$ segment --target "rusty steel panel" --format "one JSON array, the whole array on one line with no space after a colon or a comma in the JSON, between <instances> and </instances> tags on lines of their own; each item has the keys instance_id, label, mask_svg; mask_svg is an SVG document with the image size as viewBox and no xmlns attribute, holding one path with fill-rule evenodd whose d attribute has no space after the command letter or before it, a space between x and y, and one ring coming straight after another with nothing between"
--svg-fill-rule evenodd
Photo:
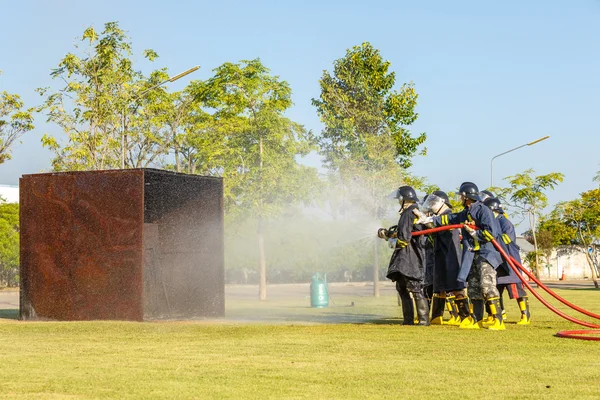
<instances>
[{"instance_id":1,"label":"rusty steel panel","mask_svg":"<svg viewBox=\"0 0 600 400\"><path fill-rule=\"evenodd\" d=\"M143 173L139 171L99 171L95 172L60 173L25 175L20 179L21 259L21 319L90 320L118 319L123 320L142 320L141 277L143 218Z\"/></svg>"},{"instance_id":2,"label":"rusty steel panel","mask_svg":"<svg viewBox=\"0 0 600 400\"><path fill-rule=\"evenodd\" d=\"M224 261L223 194L222 179L218 178L179 174L155 170L145 170L145 213L144 236L145 259L144 270L144 315L146 319L156 319L163 318L176 319L224 315Z\"/></svg>"},{"instance_id":3,"label":"rusty steel panel","mask_svg":"<svg viewBox=\"0 0 600 400\"><path fill-rule=\"evenodd\" d=\"M222 179L188 175L149 169L78 172L24 175L20 182L21 222L21 319L89 320L115 319L120 320L148 320L162 318L187 318L224 315L223 216Z\"/></svg>"}]
</instances>

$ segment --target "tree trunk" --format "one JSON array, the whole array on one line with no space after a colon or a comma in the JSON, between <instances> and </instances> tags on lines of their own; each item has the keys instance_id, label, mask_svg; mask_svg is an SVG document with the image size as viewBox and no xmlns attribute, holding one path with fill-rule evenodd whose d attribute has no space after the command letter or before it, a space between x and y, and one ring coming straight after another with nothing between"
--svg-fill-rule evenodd
<instances>
[{"instance_id":1,"label":"tree trunk","mask_svg":"<svg viewBox=\"0 0 600 400\"><path fill-rule=\"evenodd\" d=\"M259 300L267 300L266 286L267 284L266 275L266 262L264 249L263 220L261 215L259 214L258 221L258 232L259 260L260 277L259 286ZM262 183L263 155L263 144L262 135L259 138L259 177L260 181L259 186L259 203L261 207L259 213L262 213L262 205L263 200L262 195Z\"/></svg>"},{"instance_id":2,"label":"tree trunk","mask_svg":"<svg viewBox=\"0 0 600 400\"><path fill-rule=\"evenodd\" d=\"M175 129L171 128L172 133L175 161L176 168L176 172L181 172L181 163L179 155L179 148L176 137L176 133Z\"/></svg>"},{"instance_id":3,"label":"tree trunk","mask_svg":"<svg viewBox=\"0 0 600 400\"><path fill-rule=\"evenodd\" d=\"M582 233L581 230L578 230L579 235L582 243L583 243L583 250L586 256L586 259L590 268L594 285L596 289L600 287L599 286L597 279L597 275L595 270L595 266L592 261L590 256L588 253L588 249L591 245L587 245Z\"/></svg>"},{"instance_id":4,"label":"tree trunk","mask_svg":"<svg viewBox=\"0 0 600 400\"><path fill-rule=\"evenodd\" d=\"M175 158L176 168L176 172L181 172L181 164L179 156L179 152L176 148L175 151Z\"/></svg>"},{"instance_id":5,"label":"tree trunk","mask_svg":"<svg viewBox=\"0 0 600 400\"><path fill-rule=\"evenodd\" d=\"M373 247L374 252L373 279L373 297L380 297L380 293L379 270L379 264L378 243L378 239L379 238L375 237Z\"/></svg>"},{"instance_id":6,"label":"tree trunk","mask_svg":"<svg viewBox=\"0 0 600 400\"><path fill-rule=\"evenodd\" d=\"M531 226L534 243L535 259L536 265L536 269L534 273L537 279L540 279L540 274L539 270L540 268L538 252L537 240L535 232L536 229L535 224L535 207L530 213L530 224Z\"/></svg>"},{"instance_id":7,"label":"tree trunk","mask_svg":"<svg viewBox=\"0 0 600 400\"><path fill-rule=\"evenodd\" d=\"M257 230L259 254L259 273L260 277L259 284L259 300L267 300L267 294L266 267L266 261L264 247L263 224L262 217L258 216L258 226Z\"/></svg>"}]
</instances>

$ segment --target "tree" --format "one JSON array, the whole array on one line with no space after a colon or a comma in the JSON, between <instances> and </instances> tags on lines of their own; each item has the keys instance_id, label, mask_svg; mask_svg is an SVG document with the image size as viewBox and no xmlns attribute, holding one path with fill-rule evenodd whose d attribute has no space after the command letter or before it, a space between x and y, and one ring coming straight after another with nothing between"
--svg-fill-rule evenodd
<instances>
[{"instance_id":1,"label":"tree","mask_svg":"<svg viewBox=\"0 0 600 400\"><path fill-rule=\"evenodd\" d=\"M217 126L213 128L220 134L223 151L212 165L220 165L218 173L226 178L225 199L229 219L239 220L248 216L256 219L259 260L259 299L266 300L266 255L264 249L264 225L267 220L281 212L284 206L302 199L309 200L318 179L315 169L302 166L296 160L297 156L307 154L313 147L313 136L300 125L286 118L283 113L292 105L290 86L272 74L258 59L243 60L239 63L226 63L215 69L215 75L196 89L196 99L214 111L212 118Z\"/></svg>"},{"instance_id":2,"label":"tree","mask_svg":"<svg viewBox=\"0 0 600 400\"><path fill-rule=\"evenodd\" d=\"M0 198L0 284L5 284L8 286L14 286L18 283L19 261L19 207L18 203L5 203Z\"/></svg>"},{"instance_id":3,"label":"tree","mask_svg":"<svg viewBox=\"0 0 600 400\"><path fill-rule=\"evenodd\" d=\"M589 191L582 193L579 199L566 202L559 203L551 215L556 223L552 224L546 223L545 229L554 228L555 231L567 231L569 234L568 239L570 244L578 246L580 250L585 254L590 268L595 285L598 288L597 278L599 269L595 259L590 256L587 251L590 246L597 241L600 236L600 189L594 189Z\"/></svg>"},{"instance_id":4,"label":"tree","mask_svg":"<svg viewBox=\"0 0 600 400\"><path fill-rule=\"evenodd\" d=\"M378 219L384 197L410 177L404 169L410 167L414 156L427 137L424 133L413 138L408 128L419 117L415 110L418 97L412 83L402 85L399 91L393 90L396 82L395 72L389 72L391 62L383 60L380 52L369 43L365 42L346 51L346 55L334 61L333 72L324 71L319 83L321 89L320 98L311 100L324 126L320 140L320 151L330 172L329 177L335 180L345 201L362 204L373 219ZM378 271L378 255L374 251L374 270ZM379 296L377 278L374 283L374 295Z\"/></svg>"},{"instance_id":5,"label":"tree","mask_svg":"<svg viewBox=\"0 0 600 400\"><path fill-rule=\"evenodd\" d=\"M504 178L509 182L510 187L503 191L499 191L500 197L510 205L515 207L528 217L533 234L536 262L536 266L540 266L538 257L539 253L536 232L536 219L540 216L541 212L548 204L548 200L545 191L549 189L553 189L558 183L563 181L564 175L561 173L550 173L545 175L533 176L535 170L529 169L522 173ZM539 271L536 270L536 275L539 279Z\"/></svg>"},{"instance_id":6,"label":"tree","mask_svg":"<svg viewBox=\"0 0 600 400\"><path fill-rule=\"evenodd\" d=\"M25 109L24 104L18 95L2 91L0 94L0 165L11 158L11 148L16 141L25 133L34 129L33 120L33 108Z\"/></svg>"},{"instance_id":7,"label":"tree","mask_svg":"<svg viewBox=\"0 0 600 400\"><path fill-rule=\"evenodd\" d=\"M407 168L411 166L411 160L426 138L425 132L413 139L407 127L416 121L418 115L415 111L418 96L415 91L413 83L403 84L399 92L393 90L396 81L395 72L388 72L391 62L383 60L379 51L366 41L361 45L348 49L345 57L335 60L333 75L325 70L320 81L321 93L320 98L311 100L326 128L322 132L321 146L327 162L335 166L340 161L349 158L361 158L368 161L373 155L373 138L385 138L394 150L393 158L400 166Z\"/></svg>"},{"instance_id":8,"label":"tree","mask_svg":"<svg viewBox=\"0 0 600 400\"><path fill-rule=\"evenodd\" d=\"M73 53L68 53L51 73L52 78L60 80L65 85L60 89L40 88L37 92L46 99L39 110L47 113L48 121L57 124L67 136L68 143L63 146L60 140L45 134L41 143L56 154L52 162L54 170L95 170L120 167L122 155L126 158L125 167L140 166L152 151L160 153L164 147L160 146L158 151L152 148L163 138L157 138L148 126L151 109L140 113L140 107L145 106L152 100L152 96L139 99L135 95L153 86L157 80L165 75L165 71L154 72L148 80L140 72L134 71L131 59L131 45L125 33L115 21L104 24L104 29L99 35L92 26L85 30L80 41L88 46L83 51L76 45L76 50L83 53L80 57ZM144 50L144 57L151 61L159 56L152 50ZM140 131L147 132L151 140L141 140ZM133 143L126 139L130 136L134 137Z\"/></svg>"}]
</instances>

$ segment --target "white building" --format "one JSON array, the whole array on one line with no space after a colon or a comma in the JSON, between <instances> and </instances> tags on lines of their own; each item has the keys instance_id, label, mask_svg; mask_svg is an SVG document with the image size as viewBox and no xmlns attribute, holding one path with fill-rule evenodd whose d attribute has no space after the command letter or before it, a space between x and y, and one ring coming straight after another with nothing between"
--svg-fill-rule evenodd
<instances>
[{"instance_id":1,"label":"white building","mask_svg":"<svg viewBox=\"0 0 600 400\"><path fill-rule=\"evenodd\" d=\"M544 277L548 279L561 279L564 270L565 280L574 279L592 279L593 277L589 262L585 251L588 249L583 249L579 246L560 246L553 252L549 263L544 270ZM592 252L588 253L592 258L600 249L596 244L592 248Z\"/></svg>"},{"instance_id":2,"label":"white building","mask_svg":"<svg viewBox=\"0 0 600 400\"><path fill-rule=\"evenodd\" d=\"M19 187L15 185L1 185L0 183L0 196L8 202L11 203L15 202L19 203Z\"/></svg>"},{"instance_id":3,"label":"white building","mask_svg":"<svg viewBox=\"0 0 600 400\"><path fill-rule=\"evenodd\" d=\"M542 257L540 261L543 267L540 273L540 278L546 280L558 280L562 278L563 270L565 275L565 280L574 279L592 279L592 271L584 250L580 247L576 246L560 246L553 251L549 261ZM522 237L517 237L516 243L521 249L520 253L523 261L528 253L534 251L534 246L528 242ZM594 245L591 254L592 257L600 251L600 246Z\"/></svg>"}]
</instances>

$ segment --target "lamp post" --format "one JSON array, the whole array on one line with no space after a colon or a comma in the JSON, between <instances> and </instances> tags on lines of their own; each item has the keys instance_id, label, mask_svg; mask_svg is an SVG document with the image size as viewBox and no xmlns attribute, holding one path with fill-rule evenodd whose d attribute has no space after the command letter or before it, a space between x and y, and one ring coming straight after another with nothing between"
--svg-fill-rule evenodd
<instances>
[{"instance_id":1,"label":"lamp post","mask_svg":"<svg viewBox=\"0 0 600 400\"><path fill-rule=\"evenodd\" d=\"M136 101L149 92L158 88L166 83L173 82L199 69L201 66L195 66L187 70L153 86L143 91L134 97L130 99L130 101L126 103L125 107L123 109L123 131L121 137L121 169L125 169L125 152L126 154L125 145L126 128L125 119L125 109L132 101Z\"/></svg>"},{"instance_id":2,"label":"lamp post","mask_svg":"<svg viewBox=\"0 0 600 400\"><path fill-rule=\"evenodd\" d=\"M545 136L536 140L522 145L514 148L502 153L495 156L491 159L490 168L490 187L493 187L493 163L494 159L510 152L514 151L518 149L526 146L530 146L540 142L549 138L551 136Z\"/></svg>"}]
</instances>

